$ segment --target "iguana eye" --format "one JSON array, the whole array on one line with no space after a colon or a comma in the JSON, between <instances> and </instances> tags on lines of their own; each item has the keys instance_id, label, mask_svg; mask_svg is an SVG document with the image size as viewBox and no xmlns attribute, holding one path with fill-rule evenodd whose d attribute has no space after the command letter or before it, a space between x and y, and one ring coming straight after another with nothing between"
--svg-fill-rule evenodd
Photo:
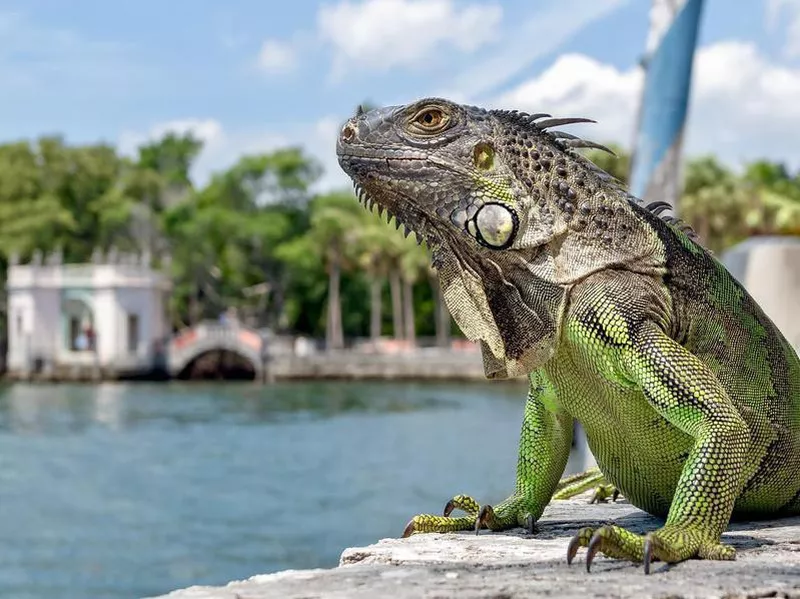
<instances>
[{"instance_id":1,"label":"iguana eye","mask_svg":"<svg viewBox=\"0 0 800 599\"><path fill-rule=\"evenodd\" d=\"M450 118L445 112L438 108L431 107L422 110L415 115L412 120L412 125L419 131L426 133L435 133L440 131L446 127Z\"/></svg>"},{"instance_id":2,"label":"iguana eye","mask_svg":"<svg viewBox=\"0 0 800 599\"><path fill-rule=\"evenodd\" d=\"M478 242L487 247L498 250L507 248L512 244L516 235L518 226L518 218L515 212L507 206L497 203L487 203L482 206L474 216L474 222L475 236Z\"/></svg>"}]
</instances>

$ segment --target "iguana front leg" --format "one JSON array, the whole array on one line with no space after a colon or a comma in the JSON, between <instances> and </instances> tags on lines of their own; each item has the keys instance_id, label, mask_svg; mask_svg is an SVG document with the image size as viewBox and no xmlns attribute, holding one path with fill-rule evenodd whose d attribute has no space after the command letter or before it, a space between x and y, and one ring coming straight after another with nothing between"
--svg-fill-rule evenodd
<instances>
[{"instance_id":1,"label":"iguana front leg","mask_svg":"<svg viewBox=\"0 0 800 599\"><path fill-rule=\"evenodd\" d=\"M620 372L640 387L647 401L669 422L692 437L695 443L685 462L675 490L665 526L643 537L616 526L604 526L595 530L587 528L579 530L568 548L568 562L572 562L579 546L588 546L587 569L597 551L610 556L644 563L646 573L653 558L675 563L693 557L712 559L735 559L735 549L720 543L721 536L728 524L743 477L745 458L749 443L749 432L746 424L712 371L698 358L670 338L653 323L646 322L636 331L632 331L630 342L619 350L618 363Z\"/></svg>"},{"instance_id":2,"label":"iguana front leg","mask_svg":"<svg viewBox=\"0 0 800 599\"><path fill-rule=\"evenodd\" d=\"M450 500L445 507L444 516L425 514L415 516L407 525L403 536L424 532L447 532L485 528L501 530L523 525L532 531L533 524L540 516L553 495L567 462L571 446L573 427L573 419L557 407L554 388L542 372L535 372L530 376L531 384L525 408L520 440L515 492L507 499L493 507L488 505L482 507L469 496L459 495ZM453 509L460 509L467 512L467 516L449 517Z\"/></svg>"}]
</instances>

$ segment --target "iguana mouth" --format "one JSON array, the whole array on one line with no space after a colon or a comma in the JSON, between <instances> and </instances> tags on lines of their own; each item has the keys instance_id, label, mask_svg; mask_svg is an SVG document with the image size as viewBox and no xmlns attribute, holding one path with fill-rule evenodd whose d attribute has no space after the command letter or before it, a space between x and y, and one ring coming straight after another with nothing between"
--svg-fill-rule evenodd
<instances>
[{"instance_id":1,"label":"iguana mouth","mask_svg":"<svg viewBox=\"0 0 800 599\"><path fill-rule=\"evenodd\" d=\"M420 245L424 240L429 246L436 245L441 241L443 232L439 230L439 225L432 216L428 215L416 205L399 190L394 190L393 201L384 201L368 193L360 183L354 183L354 192L360 204L367 210L377 212L378 216L388 223L393 219L398 230L402 228L404 237L408 237L411 233L415 234L416 241Z\"/></svg>"},{"instance_id":2,"label":"iguana mouth","mask_svg":"<svg viewBox=\"0 0 800 599\"><path fill-rule=\"evenodd\" d=\"M355 148L349 148L346 153L339 152L339 159L343 169L347 172L346 168L346 164L342 164L343 161L348 162L354 159L363 162L415 161L428 161L428 156L425 152L409 151L399 151L390 154L383 150L378 154L371 152L367 149L360 151Z\"/></svg>"}]
</instances>

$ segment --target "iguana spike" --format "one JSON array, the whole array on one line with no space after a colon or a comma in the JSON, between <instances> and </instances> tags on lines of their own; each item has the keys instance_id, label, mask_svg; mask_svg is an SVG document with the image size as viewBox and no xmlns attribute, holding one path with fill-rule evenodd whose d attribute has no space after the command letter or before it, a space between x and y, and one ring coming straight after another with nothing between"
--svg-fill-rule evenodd
<instances>
[{"instance_id":1,"label":"iguana spike","mask_svg":"<svg viewBox=\"0 0 800 599\"><path fill-rule=\"evenodd\" d=\"M552 115L548 113L535 113L533 114L527 115L527 119L532 122L542 118L547 118L552 117Z\"/></svg>"},{"instance_id":2,"label":"iguana spike","mask_svg":"<svg viewBox=\"0 0 800 599\"><path fill-rule=\"evenodd\" d=\"M365 112L363 107L360 103L357 107L356 114L356 116L360 116L364 114L364 112Z\"/></svg>"},{"instance_id":3,"label":"iguana spike","mask_svg":"<svg viewBox=\"0 0 800 599\"><path fill-rule=\"evenodd\" d=\"M535 123L536 127L542 130L552 127L569 124L582 123L596 123L596 121L592 119L581 117L564 117L560 118L549 118Z\"/></svg>"},{"instance_id":4,"label":"iguana spike","mask_svg":"<svg viewBox=\"0 0 800 599\"><path fill-rule=\"evenodd\" d=\"M583 148L596 149L607 153L613 156L617 156L615 152L606 146L602 144L581 138L575 138L561 143L570 148Z\"/></svg>"},{"instance_id":5,"label":"iguana spike","mask_svg":"<svg viewBox=\"0 0 800 599\"><path fill-rule=\"evenodd\" d=\"M563 139L568 140L578 140L583 139L576 135L566 132L555 130L550 132L555 138L559 140Z\"/></svg>"},{"instance_id":6,"label":"iguana spike","mask_svg":"<svg viewBox=\"0 0 800 599\"><path fill-rule=\"evenodd\" d=\"M658 200L650 203L645 206L645 209L653 213L654 214L659 215L663 212L667 210L671 210L673 208L671 204L667 202L662 200Z\"/></svg>"}]
</instances>

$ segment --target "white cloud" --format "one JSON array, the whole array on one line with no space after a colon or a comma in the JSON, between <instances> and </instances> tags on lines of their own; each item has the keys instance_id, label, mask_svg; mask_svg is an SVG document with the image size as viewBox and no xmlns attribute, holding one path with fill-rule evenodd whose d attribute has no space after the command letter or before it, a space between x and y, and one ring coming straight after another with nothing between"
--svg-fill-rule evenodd
<instances>
[{"instance_id":1,"label":"white cloud","mask_svg":"<svg viewBox=\"0 0 800 599\"><path fill-rule=\"evenodd\" d=\"M768 25L774 29L781 21L785 26L786 43L784 49L785 56L792 58L800 57L800 0L767 0L766 3Z\"/></svg>"},{"instance_id":2,"label":"white cloud","mask_svg":"<svg viewBox=\"0 0 800 599\"><path fill-rule=\"evenodd\" d=\"M296 64L296 56L295 49L289 44L285 42L276 40L265 40L261 47L258 58L258 66L264 71L268 73L283 73L292 70Z\"/></svg>"},{"instance_id":3,"label":"white cloud","mask_svg":"<svg viewBox=\"0 0 800 599\"><path fill-rule=\"evenodd\" d=\"M787 162L795 168L800 167L800 148L795 141L800 134L800 69L772 63L750 42L721 42L698 49L695 59L691 102L687 125L686 152L691 155L711 152L732 165L763 157ZM579 127L582 134L599 141L616 141L627 147L631 144L643 78L639 67L621 70L583 55L563 55L538 76L493 99L490 105L539 112L549 112L561 116L585 116L597 120L598 124Z\"/></svg>"},{"instance_id":4,"label":"white cloud","mask_svg":"<svg viewBox=\"0 0 800 599\"><path fill-rule=\"evenodd\" d=\"M497 4L472 4L457 6L453 0L366 0L357 3L346 0L336 5L322 5L317 17L318 33L322 41L330 45L334 52L334 71L341 73L348 66L352 65L377 70L388 70L394 67L424 67L427 62L440 63L437 51L448 47L463 53L471 53L496 38L502 18L502 8Z\"/></svg>"},{"instance_id":5,"label":"white cloud","mask_svg":"<svg viewBox=\"0 0 800 599\"><path fill-rule=\"evenodd\" d=\"M532 10L530 17L502 32L502 43L485 57L461 70L440 94L446 97L471 97L475 99L485 93L491 92L521 72L536 60L552 52L591 23L610 14L625 4L630 0L557 0L538 10Z\"/></svg>"},{"instance_id":6,"label":"white cloud","mask_svg":"<svg viewBox=\"0 0 800 599\"><path fill-rule=\"evenodd\" d=\"M331 55L331 74L334 80L354 71L384 72L402 68L424 73L426 69L441 73L456 73L437 94L455 99L470 97L494 90L525 69L534 61L552 52L594 21L607 16L632 0L556 0L532 4L526 11L527 18L505 22L501 0L482 1L470 0L340 0L335 4L322 4L318 11L314 31L298 31L291 42L268 40L262 49L260 60L282 66L286 61L295 66L298 52L315 46ZM460 65L455 61L459 57L470 57Z\"/></svg>"},{"instance_id":7,"label":"white cloud","mask_svg":"<svg viewBox=\"0 0 800 599\"><path fill-rule=\"evenodd\" d=\"M638 105L643 73L639 68L621 71L610 65L603 64L588 56L577 54L567 54L561 56L548 68L537 77L529 80L489 102L490 107L513 108L530 112L549 112L556 116L584 116L598 121L585 129L586 134L596 139L619 141L627 144L632 138L635 112Z\"/></svg>"}]
</instances>

